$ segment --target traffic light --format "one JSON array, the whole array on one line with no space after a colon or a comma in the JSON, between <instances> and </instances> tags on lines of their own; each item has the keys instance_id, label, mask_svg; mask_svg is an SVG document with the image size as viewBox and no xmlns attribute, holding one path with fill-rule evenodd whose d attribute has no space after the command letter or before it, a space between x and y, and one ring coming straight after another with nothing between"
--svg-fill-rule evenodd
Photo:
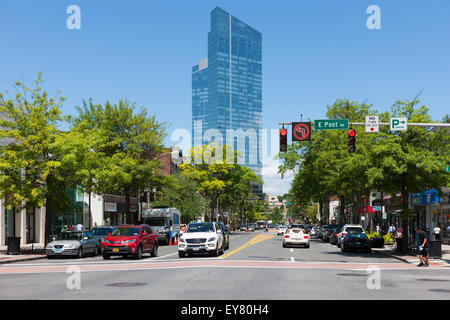
<instances>
[{"instance_id":1,"label":"traffic light","mask_svg":"<svg viewBox=\"0 0 450 320\"><path fill-rule=\"evenodd\" d=\"M287 152L287 130L285 128L281 128L283 129L280 129L280 152Z\"/></svg>"},{"instance_id":2,"label":"traffic light","mask_svg":"<svg viewBox=\"0 0 450 320\"><path fill-rule=\"evenodd\" d=\"M356 139L356 132L354 129L350 129L348 132L348 152L351 153L352 153L356 151L356 145L355 147Z\"/></svg>"}]
</instances>

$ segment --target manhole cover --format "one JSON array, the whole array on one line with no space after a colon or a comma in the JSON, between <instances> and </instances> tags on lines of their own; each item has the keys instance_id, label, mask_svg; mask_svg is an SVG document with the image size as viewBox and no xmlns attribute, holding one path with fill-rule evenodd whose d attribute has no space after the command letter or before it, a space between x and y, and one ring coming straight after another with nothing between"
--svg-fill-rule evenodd
<instances>
[{"instance_id":1,"label":"manhole cover","mask_svg":"<svg viewBox=\"0 0 450 320\"><path fill-rule=\"evenodd\" d=\"M144 286L148 284L146 283L115 283L111 284L107 284L106 286L117 287L135 287Z\"/></svg>"},{"instance_id":2,"label":"manhole cover","mask_svg":"<svg viewBox=\"0 0 450 320\"><path fill-rule=\"evenodd\" d=\"M416 279L414 280L421 281L435 281L437 282L448 281L446 282L450 281L449 279L435 279L425 278L423 279Z\"/></svg>"},{"instance_id":3,"label":"manhole cover","mask_svg":"<svg viewBox=\"0 0 450 320\"><path fill-rule=\"evenodd\" d=\"M436 292L450 293L450 289L430 289L427 291Z\"/></svg>"},{"instance_id":4,"label":"manhole cover","mask_svg":"<svg viewBox=\"0 0 450 320\"><path fill-rule=\"evenodd\" d=\"M354 276L361 277L365 277L368 275L364 274L360 274L344 273L339 273L336 275L343 276Z\"/></svg>"}]
</instances>

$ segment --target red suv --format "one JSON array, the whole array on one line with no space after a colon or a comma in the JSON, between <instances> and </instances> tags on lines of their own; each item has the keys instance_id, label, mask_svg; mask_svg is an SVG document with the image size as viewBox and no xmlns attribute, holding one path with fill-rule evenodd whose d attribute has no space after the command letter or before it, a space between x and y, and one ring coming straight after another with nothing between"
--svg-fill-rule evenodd
<instances>
[{"instance_id":1,"label":"red suv","mask_svg":"<svg viewBox=\"0 0 450 320\"><path fill-rule=\"evenodd\" d=\"M104 259L108 259L112 256L121 256L126 257L129 255L133 255L136 259L141 259L143 253L148 252L153 256L157 256L158 247L157 234L147 225L141 225L137 226L131 225L121 225L113 233L108 235L102 242L102 253Z\"/></svg>"}]
</instances>

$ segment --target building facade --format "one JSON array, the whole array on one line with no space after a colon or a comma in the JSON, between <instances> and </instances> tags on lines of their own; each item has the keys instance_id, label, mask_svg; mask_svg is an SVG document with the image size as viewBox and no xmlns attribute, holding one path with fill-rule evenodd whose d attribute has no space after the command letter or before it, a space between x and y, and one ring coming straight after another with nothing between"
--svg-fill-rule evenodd
<instances>
[{"instance_id":1,"label":"building facade","mask_svg":"<svg viewBox=\"0 0 450 320\"><path fill-rule=\"evenodd\" d=\"M240 155L238 163L246 166L253 170L257 175L261 177L262 163L261 157L262 151L261 143L262 123L262 37L261 33L217 6L211 13L211 30L208 34L208 57L192 68L192 123L193 147L214 142L219 146L225 144L231 145ZM254 186L254 193L262 195L262 186Z\"/></svg>"}]
</instances>

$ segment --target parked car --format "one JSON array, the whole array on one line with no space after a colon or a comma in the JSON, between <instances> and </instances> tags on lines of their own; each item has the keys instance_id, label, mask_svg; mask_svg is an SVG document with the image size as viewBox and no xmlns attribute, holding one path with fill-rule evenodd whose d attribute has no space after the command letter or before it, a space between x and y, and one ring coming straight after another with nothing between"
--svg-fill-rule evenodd
<instances>
[{"instance_id":1,"label":"parked car","mask_svg":"<svg viewBox=\"0 0 450 320\"><path fill-rule=\"evenodd\" d=\"M84 256L89 253L95 256L99 253L98 241L94 238L90 232L86 230L87 231L72 231L62 232L55 237L54 241L50 242L46 247L45 251L48 258L52 258L58 256L76 256L79 258L85 257Z\"/></svg>"},{"instance_id":2,"label":"parked car","mask_svg":"<svg viewBox=\"0 0 450 320\"><path fill-rule=\"evenodd\" d=\"M223 235L223 244L224 250L228 250L229 248L229 233L230 235L229 229L222 223L224 222L217 222L217 223L221 230Z\"/></svg>"},{"instance_id":3,"label":"parked car","mask_svg":"<svg viewBox=\"0 0 450 320\"><path fill-rule=\"evenodd\" d=\"M158 250L158 244L157 233L148 225L142 224L144 225L124 225L120 226L110 235L106 237L102 243L102 253L104 259L110 259L111 256L119 256L126 257L130 255L137 259L141 259L144 253L150 253L153 257L157 256Z\"/></svg>"},{"instance_id":4,"label":"parked car","mask_svg":"<svg viewBox=\"0 0 450 320\"><path fill-rule=\"evenodd\" d=\"M255 225L253 224L248 224L248 231L253 231L251 232L255 231Z\"/></svg>"},{"instance_id":5,"label":"parked car","mask_svg":"<svg viewBox=\"0 0 450 320\"><path fill-rule=\"evenodd\" d=\"M283 248L285 248L288 246L293 246L300 245L305 247L308 248L310 247L310 238L308 234L303 231L306 231L302 228L289 228L284 235L283 242Z\"/></svg>"},{"instance_id":6,"label":"parked car","mask_svg":"<svg viewBox=\"0 0 450 320\"><path fill-rule=\"evenodd\" d=\"M328 225L325 225L323 226L322 227L319 235L319 239L324 240L324 235L328 230Z\"/></svg>"},{"instance_id":7,"label":"parked car","mask_svg":"<svg viewBox=\"0 0 450 320\"><path fill-rule=\"evenodd\" d=\"M245 225L241 225L240 230L241 231L247 231L247 226Z\"/></svg>"},{"instance_id":8,"label":"parked car","mask_svg":"<svg viewBox=\"0 0 450 320\"><path fill-rule=\"evenodd\" d=\"M342 242L341 247L341 251L344 252L352 250L360 250L369 253L371 252L371 249L367 235L364 233L347 233Z\"/></svg>"},{"instance_id":9,"label":"parked car","mask_svg":"<svg viewBox=\"0 0 450 320\"><path fill-rule=\"evenodd\" d=\"M183 234L178 243L178 249L179 257L185 257L186 254L191 255L195 253L201 253L216 256L224 253L224 243L222 231L216 222L204 222L202 223L190 223Z\"/></svg>"},{"instance_id":10,"label":"parked car","mask_svg":"<svg viewBox=\"0 0 450 320\"><path fill-rule=\"evenodd\" d=\"M337 245L337 238L339 233L343 226L344 225L330 225L329 228L329 240L330 244Z\"/></svg>"},{"instance_id":11,"label":"parked car","mask_svg":"<svg viewBox=\"0 0 450 320\"><path fill-rule=\"evenodd\" d=\"M277 231L277 236L280 235L284 235L285 231L286 233L287 227L283 225L279 227Z\"/></svg>"},{"instance_id":12,"label":"parked car","mask_svg":"<svg viewBox=\"0 0 450 320\"><path fill-rule=\"evenodd\" d=\"M95 239L97 240L98 244L99 252L101 252L101 247L102 242L108 235L113 233L117 228L117 226L96 226L98 227L94 227L90 232L94 238Z\"/></svg>"},{"instance_id":13,"label":"parked car","mask_svg":"<svg viewBox=\"0 0 450 320\"><path fill-rule=\"evenodd\" d=\"M343 226L343 227L340 231L338 237L338 247L341 247L343 241L346 235L350 233L354 234L363 233L364 233L364 230L362 226L360 225L351 224L347 224Z\"/></svg>"}]
</instances>

